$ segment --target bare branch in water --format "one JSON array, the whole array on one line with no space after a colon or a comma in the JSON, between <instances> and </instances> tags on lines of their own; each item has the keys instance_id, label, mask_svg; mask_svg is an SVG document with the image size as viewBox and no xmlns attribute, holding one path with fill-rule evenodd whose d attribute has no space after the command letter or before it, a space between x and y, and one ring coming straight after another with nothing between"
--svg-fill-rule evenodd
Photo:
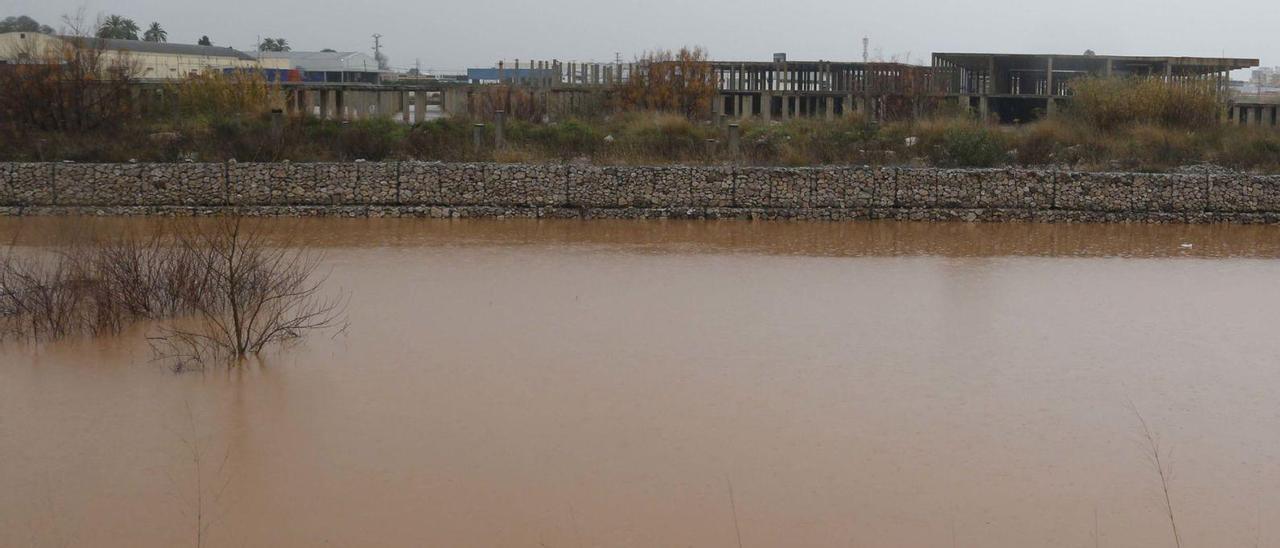
<instances>
[{"instance_id":1,"label":"bare branch in water","mask_svg":"<svg viewBox=\"0 0 1280 548\"><path fill-rule=\"evenodd\" d=\"M1172 477L1172 466L1170 462L1172 455L1171 451L1167 453L1162 449L1158 438L1151 430L1147 422L1135 404L1130 399L1129 407L1139 422L1149 452L1148 457L1158 475L1163 493L1164 501L1176 548L1181 548L1180 535L1176 523L1175 514L1171 499L1169 483Z\"/></svg>"}]
</instances>

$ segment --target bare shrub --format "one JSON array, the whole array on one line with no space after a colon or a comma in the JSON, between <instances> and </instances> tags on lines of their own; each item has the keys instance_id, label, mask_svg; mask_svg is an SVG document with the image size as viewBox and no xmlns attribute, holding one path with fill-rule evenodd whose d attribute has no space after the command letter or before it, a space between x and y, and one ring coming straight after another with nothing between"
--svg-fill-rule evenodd
<instances>
[{"instance_id":1,"label":"bare shrub","mask_svg":"<svg viewBox=\"0 0 1280 548\"><path fill-rule=\"evenodd\" d=\"M0 264L0 319L3 335L25 337L39 340L62 338L82 328L84 319L81 305L84 295L73 281L70 267L64 260L17 257L8 254Z\"/></svg>"},{"instance_id":2,"label":"bare shrub","mask_svg":"<svg viewBox=\"0 0 1280 548\"><path fill-rule=\"evenodd\" d=\"M284 96L280 86L267 81L261 73L256 71L234 71L228 73L212 70L207 70L199 74L189 76L180 82L169 86L174 93L181 98L183 112L188 116L212 120L240 116L255 116L267 113L273 108L284 108Z\"/></svg>"},{"instance_id":3,"label":"bare shrub","mask_svg":"<svg viewBox=\"0 0 1280 548\"><path fill-rule=\"evenodd\" d=\"M493 119L498 110L504 111L511 120L533 121L540 121L548 114L545 96L536 94L531 90L524 87L510 84L499 84L484 87L470 96L471 105L470 111L480 119L489 120Z\"/></svg>"},{"instance_id":4,"label":"bare shrub","mask_svg":"<svg viewBox=\"0 0 1280 548\"><path fill-rule=\"evenodd\" d=\"M219 220L213 224L179 233L177 245L189 259L191 267L202 274L199 285L201 298L189 302L196 316L195 327L176 325L165 328L164 335L152 339L158 356L177 359L177 367L216 359L237 359L261 352L267 346L295 339L307 332L343 325L346 296L323 297L320 290L327 277L317 274L321 256L287 246L269 246L261 230L237 217Z\"/></svg>"},{"instance_id":5,"label":"bare shrub","mask_svg":"<svg viewBox=\"0 0 1280 548\"><path fill-rule=\"evenodd\" d=\"M636 61L630 77L617 88L616 95L621 108L625 110L651 110L677 113L691 119L705 118L710 115L712 101L717 91L717 79L706 50L700 47L686 47L676 52L665 50L649 52Z\"/></svg>"},{"instance_id":6,"label":"bare shrub","mask_svg":"<svg viewBox=\"0 0 1280 548\"><path fill-rule=\"evenodd\" d=\"M300 337L304 332L341 325L346 302L345 296L322 298L320 291L326 277L316 275L321 257L290 246L269 246L264 232L235 217L208 223L192 221L174 231L145 237L127 235L107 241L95 240L75 242L48 251L18 255L11 248L0 260L0 336L35 341L53 340L79 335L116 334L143 320L168 321L151 340L159 358L172 358L178 370L217 359L241 358L261 351L267 346Z\"/></svg>"},{"instance_id":7,"label":"bare shrub","mask_svg":"<svg viewBox=\"0 0 1280 548\"><path fill-rule=\"evenodd\" d=\"M183 249L171 246L160 236L145 238L128 236L109 240L77 241L29 256L17 256L11 251L0 259L0 324L4 335L35 340L53 340L80 334L116 334L137 321L166 318L189 311L191 302L201 297L197 271L191 270L191 261Z\"/></svg>"}]
</instances>

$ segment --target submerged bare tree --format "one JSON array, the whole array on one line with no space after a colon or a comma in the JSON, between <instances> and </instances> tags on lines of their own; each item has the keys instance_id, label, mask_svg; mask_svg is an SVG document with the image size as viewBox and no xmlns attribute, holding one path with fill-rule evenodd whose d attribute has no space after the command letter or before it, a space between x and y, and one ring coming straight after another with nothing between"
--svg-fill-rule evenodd
<instances>
[{"instance_id":1,"label":"submerged bare tree","mask_svg":"<svg viewBox=\"0 0 1280 548\"><path fill-rule=\"evenodd\" d=\"M173 359L177 371L212 360L242 358L310 331L343 325L346 295L327 297L320 292L326 278L318 273L321 256L290 244L270 245L259 226L234 217L208 222L191 221L175 230L159 231L148 237L128 235L109 240L78 241L41 252L14 253L13 243L0 257L0 337L30 340L53 340L81 334L115 334L143 320L166 321L159 335L150 339L160 358Z\"/></svg>"},{"instance_id":2,"label":"submerged bare tree","mask_svg":"<svg viewBox=\"0 0 1280 548\"><path fill-rule=\"evenodd\" d=\"M196 318L193 328L178 324L167 328L162 336L152 339L159 356L176 359L179 366L202 363L211 359L240 358L259 353L266 347L296 338L309 331L343 326L346 295L325 297L320 292L327 277L318 273L321 256L294 247L269 245L263 232L237 217L218 220L213 224L180 233L177 244L191 260L191 267L201 273L200 292L204 297L192 303Z\"/></svg>"}]
</instances>

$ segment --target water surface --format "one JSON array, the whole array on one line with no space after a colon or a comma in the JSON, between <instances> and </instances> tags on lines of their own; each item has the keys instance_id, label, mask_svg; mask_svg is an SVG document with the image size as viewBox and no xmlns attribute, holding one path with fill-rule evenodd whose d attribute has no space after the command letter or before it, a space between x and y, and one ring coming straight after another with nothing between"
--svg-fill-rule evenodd
<instances>
[{"instance_id":1,"label":"water surface","mask_svg":"<svg viewBox=\"0 0 1280 548\"><path fill-rule=\"evenodd\" d=\"M145 326L117 338L0 348L0 546L194 546L198 499L206 546L738 546L799 546L1094 546L1172 546L1163 497L1130 402L1146 417L1175 471L1169 489L1186 546L1266 545L1280 539L1272 518L1280 511L1280 336L1280 228L1227 226L849 223L357 220L268 220L280 238L324 252L332 286L351 291L350 328L336 337L318 336L238 369L175 376L150 359ZM3 219L0 235L24 248L51 245L67 234L155 230L153 220Z\"/></svg>"}]
</instances>

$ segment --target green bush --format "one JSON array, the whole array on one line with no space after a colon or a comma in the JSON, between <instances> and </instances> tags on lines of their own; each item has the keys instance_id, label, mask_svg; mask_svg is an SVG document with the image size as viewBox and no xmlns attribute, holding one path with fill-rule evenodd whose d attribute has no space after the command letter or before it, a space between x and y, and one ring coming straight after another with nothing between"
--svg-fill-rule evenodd
<instances>
[{"instance_id":1,"label":"green bush","mask_svg":"<svg viewBox=\"0 0 1280 548\"><path fill-rule=\"evenodd\" d=\"M352 122L339 133L336 145L336 151L339 159L344 160L364 159L369 160L381 160L391 156L398 146L404 139L405 128L388 119L367 119Z\"/></svg>"},{"instance_id":2,"label":"green bush","mask_svg":"<svg viewBox=\"0 0 1280 548\"><path fill-rule=\"evenodd\" d=\"M947 167L989 167L1005 163L1008 155L1004 140L997 129L981 125L971 121L962 120L946 122L939 126L925 126L920 128L919 146L923 146L926 154L935 165Z\"/></svg>"}]
</instances>

